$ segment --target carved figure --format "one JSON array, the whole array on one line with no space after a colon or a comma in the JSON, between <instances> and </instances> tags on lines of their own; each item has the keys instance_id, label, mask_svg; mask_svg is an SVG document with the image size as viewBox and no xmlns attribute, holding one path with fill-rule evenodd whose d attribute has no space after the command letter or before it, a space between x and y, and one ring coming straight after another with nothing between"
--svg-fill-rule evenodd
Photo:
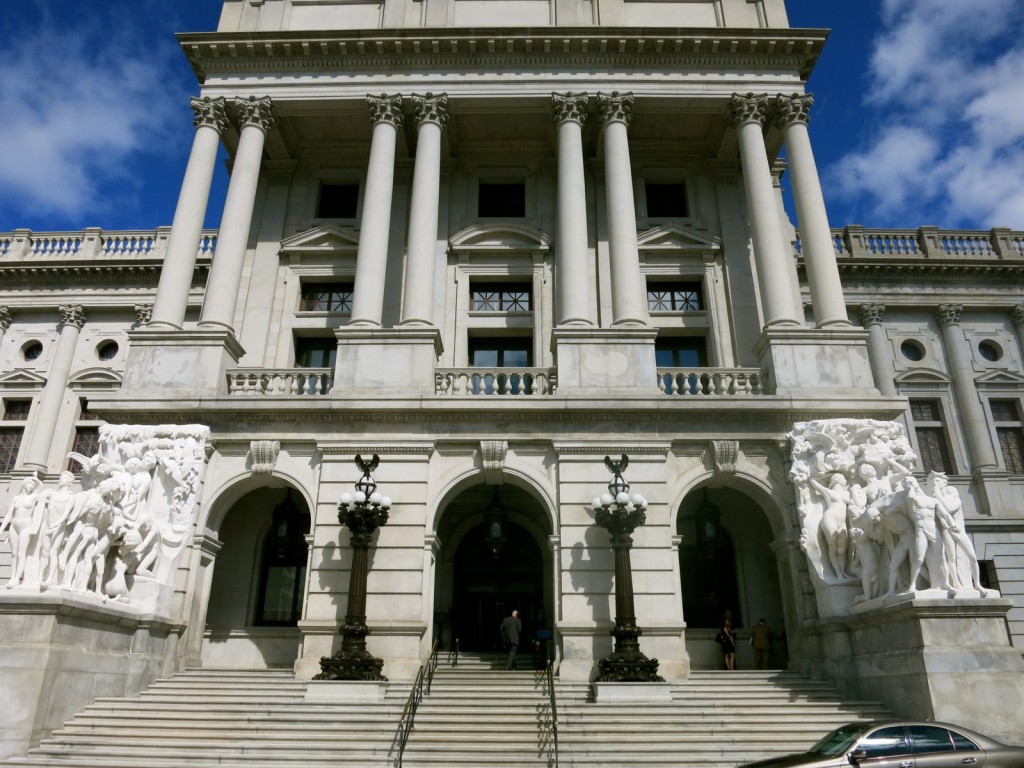
<instances>
[{"instance_id":1,"label":"carved figure","mask_svg":"<svg viewBox=\"0 0 1024 768\"><path fill-rule=\"evenodd\" d=\"M828 489L812 477L808 481L828 502L820 523L821 530L826 540L830 562L837 576L841 578L849 578L846 566L849 533L847 527L847 510L850 498L845 475L835 471L831 476Z\"/></svg>"},{"instance_id":2,"label":"carved figure","mask_svg":"<svg viewBox=\"0 0 1024 768\"><path fill-rule=\"evenodd\" d=\"M59 555L67 530L66 523L73 505L75 494L71 489L75 481L74 474L66 471L61 474L57 489L47 489L43 491L37 504L41 505L41 524L38 549L40 561L39 571L40 583L44 585L54 583L60 576Z\"/></svg>"},{"instance_id":3,"label":"carved figure","mask_svg":"<svg viewBox=\"0 0 1024 768\"><path fill-rule=\"evenodd\" d=\"M32 475L23 481L19 492L12 500L5 516L0 525L0 536L7 529L12 551L12 574L7 584L8 588L20 585L26 570L30 546L33 542L33 529L38 530L37 513L36 509L41 482L36 475Z\"/></svg>"},{"instance_id":4,"label":"carved figure","mask_svg":"<svg viewBox=\"0 0 1024 768\"><path fill-rule=\"evenodd\" d=\"M928 492L937 502L936 513L940 524L949 582L953 588L968 588L972 586L984 596L989 593L981 584L979 563L972 541L964 529L964 519L962 511L962 502L958 491L949 485L945 474L932 471L928 476Z\"/></svg>"},{"instance_id":5,"label":"carved figure","mask_svg":"<svg viewBox=\"0 0 1024 768\"><path fill-rule=\"evenodd\" d=\"M915 534L909 586L911 591L917 591L917 582L923 565L927 562L929 583L931 588L940 589L950 589L942 546L942 542L938 535L936 511L939 502L925 493L915 478L909 477L904 482L907 492L907 511L914 524Z\"/></svg>"}]
</instances>

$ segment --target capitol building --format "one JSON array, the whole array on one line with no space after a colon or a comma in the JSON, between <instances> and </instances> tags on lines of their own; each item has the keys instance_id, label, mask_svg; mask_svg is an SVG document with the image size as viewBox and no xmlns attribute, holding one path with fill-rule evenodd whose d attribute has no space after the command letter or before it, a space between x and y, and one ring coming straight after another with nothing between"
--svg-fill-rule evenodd
<instances>
[{"instance_id":1,"label":"capitol building","mask_svg":"<svg viewBox=\"0 0 1024 768\"><path fill-rule=\"evenodd\" d=\"M953 721L1010 741L1024 729L1024 231L884 230L828 220L807 125L816 114L806 83L826 44L827 30L791 28L783 0L205 0L224 3L218 29L177 36L197 80L193 142L170 225L152 231L0 232L0 614L0 759L20 757L100 697L133 697L155 682L188 670L245 670L310 682L341 647L346 616L363 622L365 645L387 685L409 687L435 647L471 656L501 651L500 621L518 609L526 648L542 643L559 683L594 688L620 683L602 662L620 643L622 611L633 612L640 651L658 668L648 685L674 690L723 663L716 635L727 614L738 632L738 668L755 667L749 631L763 617L774 632L769 666L830 685L844 701L876 700L897 716ZM390 503L367 532L339 521L339 499L367 477ZM623 534L599 525L610 481L625 483L643 519ZM219 228L202 228L219 149L228 151L231 177ZM783 208L782 177L793 190L793 217Z\"/></svg>"}]
</instances>

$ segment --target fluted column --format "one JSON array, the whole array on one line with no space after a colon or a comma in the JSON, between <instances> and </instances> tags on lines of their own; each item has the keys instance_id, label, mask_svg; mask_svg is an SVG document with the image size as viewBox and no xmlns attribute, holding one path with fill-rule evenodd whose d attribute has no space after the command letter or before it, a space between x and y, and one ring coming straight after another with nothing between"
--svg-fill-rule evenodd
<instances>
[{"instance_id":1,"label":"fluted column","mask_svg":"<svg viewBox=\"0 0 1024 768\"><path fill-rule=\"evenodd\" d=\"M267 97L234 100L230 103L235 119L239 126L240 136L230 179L218 236L218 241L207 285L200 322L200 327L218 327L232 330L260 172L265 139L274 122L271 100Z\"/></svg>"},{"instance_id":2,"label":"fluted column","mask_svg":"<svg viewBox=\"0 0 1024 768\"><path fill-rule=\"evenodd\" d=\"M869 331L868 346L868 354L874 380L877 387L882 394L888 396L894 396L898 394L895 385L892 368L890 364L891 356L888 350L888 342L882 322L882 318L885 311L885 305L878 303L866 303L860 305L859 311L862 324Z\"/></svg>"},{"instance_id":3,"label":"fluted column","mask_svg":"<svg viewBox=\"0 0 1024 768\"><path fill-rule=\"evenodd\" d=\"M628 139L628 128L632 119L633 95L614 92L610 95L598 94L598 101L603 129L607 208L610 256L613 325L627 324L646 325L648 320L644 282L640 271L634 198Z\"/></svg>"},{"instance_id":4,"label":"fluted column","mask_svg":"<svg viewBox=\"0 0 1024 768\"><path fill-rule=\"evenodd\" d=\"M942 331L944 345L949 364L957 404L964 430L971 459L972 470L997 468L996 456L990 437L983 407L974 382L971 349L960 324L962 305L956 304L939 305L937 319Z\"/></svg>"},{"instance_id":5,"label":"fluted column","mask_svg":"<svg viewBox=\"0 0 1024 768\"><path fill-rule=\"evenodd\" d=\"M559 324L592 324L588 309L588 295L587 254L588 242L586 194L582 129L586 119L587 96L583 94L553 94L553 121L557 128L558 148L556 272Z\"/></svg>"},{"instance_id":6,"label":"fluted column","mask_svg":"<svg viewBox=\"0 0 1024 768\"><path fill-rule=\"evenodd\" d=\"M772 177L762 130L766 118L768 102L765 98L751 94L743 96L737 94L732 96L731 105L733 123L738 132L742 171L755 258L766 325L800 325L800 318L792 298L789 280L785 277L794 267L786 251L780 221L773 190Z\"/></svg>"},{"instance_id":7,"label":"fluted column","mask_svg":"<svg viewBox=\"0 0 1024 768\"><path fill-rule=\"evenodd\" d=\"M373 128L360 225L360 231L350 324L358 325L381 326L394 180L395 155L398 129L402 122L402 100L400 95L388 96L383 94L379 97L366 97Z\"/></svg>"},{"instance_id":8,"label":"fluted column","mask_svg":"<svg viewBox=\"0 0 1024 768\"><path fill-rule=\"evenodd\" d=\"M191 107L195 114L193 123L196 129L192 148L186 168L163 261L151 322L157 326L181 328L184 321L213 176L221 137L228 124L225 98L191 99Z\"/></svg>"},{"instance_id":9,"label":"fluted column","mask_svg":"<svg viewBox=\"0 0 1024 768\"><path fill-rule=\"evenodd\" d=\"M413 178L401 325L433 325L435 271L437 255L438 217L442 139L442 131L448 120L447 95L427 93L425 97L413 96L418 126L416 155Z\"/></svg>"},{"instance_id":10,"label":"fluted column","mask_svg":"<svg viewBox=\"0 0 1024 768\"><path fill-rule=\"evenodd\" d=\"M1017 304L1011 310L1011 315L1016 331L1018 341L1021 351L1023 357L1024 355L1024 304Z\"/></svg>"},{"instance_id":11,"label":"fluted column","mask_svg":"<svg viewBox=\"0 0 1024 768\"><path fill-rule=\"evenodd\" d=\"M61 316L55 353L48 370L46 383L41 391L35 419L25 453L25 467L46 472L50 451L66 389L81 329L86 322L86 313L81 305L59 306Z\"/></svg>"},{"instance_id":12,"label":"fluted column","mask_svg":"<svg viewBox=\"0 0 1024 768\"><path fill-rule=\"evenodd\" d=\"M824 199L808 133L809 110L814 101L812 95L795 95L787 96L779 95L776 100L776 122L783 129L788 152L789 168L800 233L800 238L816 325L822 327L837 325L850 325Z\"/></svg>"}]
</instances>

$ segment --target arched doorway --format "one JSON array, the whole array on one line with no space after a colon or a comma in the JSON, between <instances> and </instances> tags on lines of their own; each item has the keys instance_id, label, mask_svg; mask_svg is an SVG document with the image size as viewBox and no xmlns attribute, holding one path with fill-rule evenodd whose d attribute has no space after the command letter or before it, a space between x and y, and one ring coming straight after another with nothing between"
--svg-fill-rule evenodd
<instances>
[{"instance_id":1,"label":"arched doorway","mask_svg":"<svg viewBox=\"0 0 1024 768\"><path fill-rule=\"evenodd\" d=\"M448 648L456 637L462 651L489 652L501 649L499 628L502 618L515 609L519 610L525 638L549 637L553 624L553 603L551 577L551 557L546 540L551 528L537 501L526 491L509 485L495 486L480 485L461 493L447 505L438 525L438 536L441 548L435 592L435 633Z\"/></svg>"}]
</instances>

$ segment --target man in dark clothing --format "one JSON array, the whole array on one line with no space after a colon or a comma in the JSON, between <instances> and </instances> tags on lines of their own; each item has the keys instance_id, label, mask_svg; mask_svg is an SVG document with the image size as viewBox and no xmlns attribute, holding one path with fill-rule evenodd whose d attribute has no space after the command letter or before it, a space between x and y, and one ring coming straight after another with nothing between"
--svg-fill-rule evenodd
<instances>
[{"instance_id":1,"label":"man in dark clothing","mask_svg":"<svg viewBox=\"0 0 1024 768\"><path fill-rule=\"evenodd\" d=\"M508 647L509 651L505 669L516 670L516 657L520 640L520 634L522 631L522 624L518 617L518 610L512 610L511 615L503 619L500 629L502 638Z\"/></svg>"}]
</instances>

